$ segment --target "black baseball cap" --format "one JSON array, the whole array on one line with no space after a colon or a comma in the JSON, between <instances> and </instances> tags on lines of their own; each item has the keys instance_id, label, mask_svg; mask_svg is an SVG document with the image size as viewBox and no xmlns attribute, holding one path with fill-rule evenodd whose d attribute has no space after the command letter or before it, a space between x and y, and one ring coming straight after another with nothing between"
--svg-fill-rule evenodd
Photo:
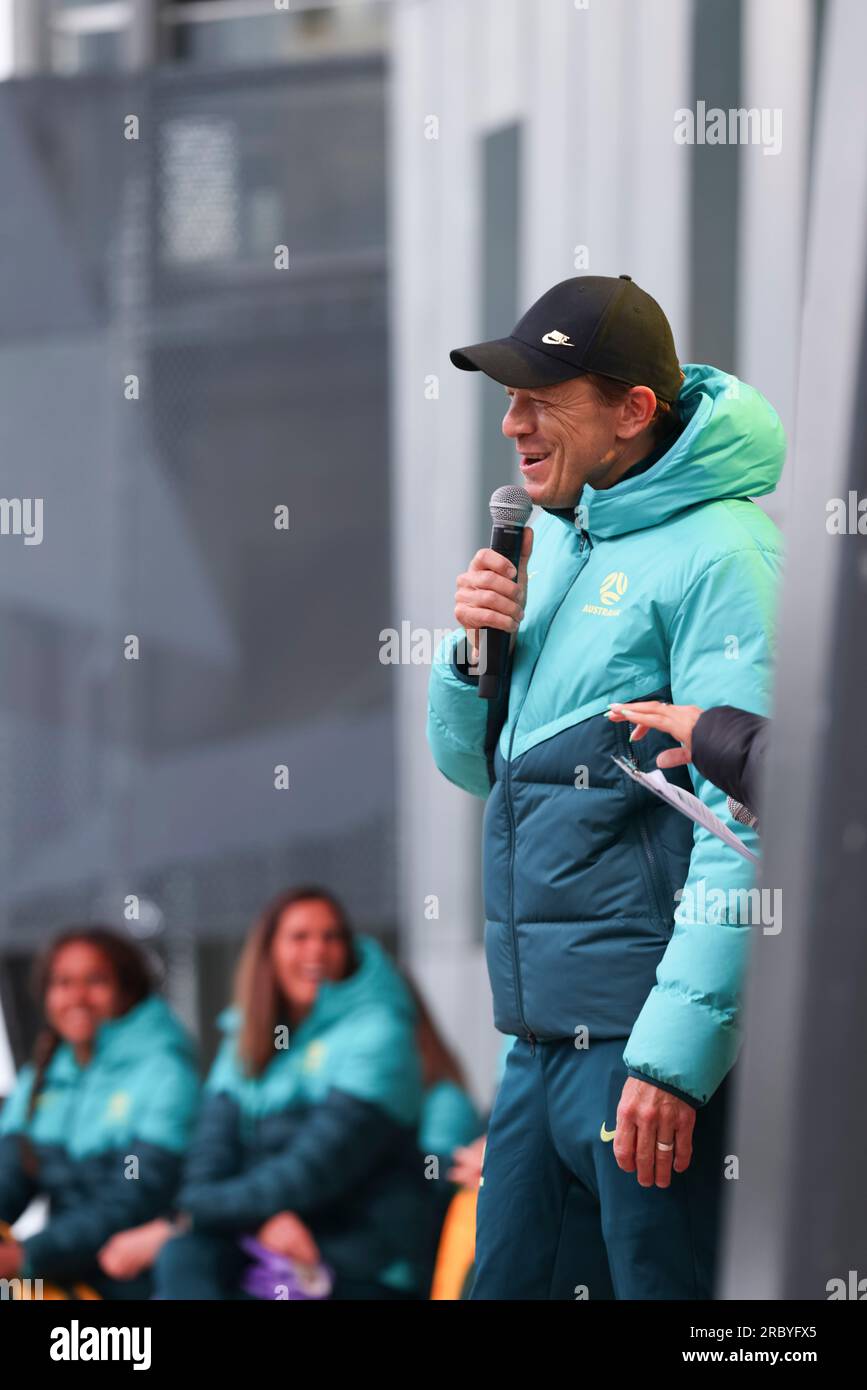
<instances>
[{"instance_id":1,"label":"black baseball cap","mask_svg":"<svg viewBox=\"0 0 867 1390\"><path fill-rule=\"evenodd\" d=\"M678 397L682 378L670 325L660 305L627 275L608 277L587 275L564 280L543 294L519 321L510 336L450 351L451 363L463 370L479 370L504 385L520 389L550 385L592 372L629 384L649 386L660 400L671 403Z\"/></svg>"}]
</instances>

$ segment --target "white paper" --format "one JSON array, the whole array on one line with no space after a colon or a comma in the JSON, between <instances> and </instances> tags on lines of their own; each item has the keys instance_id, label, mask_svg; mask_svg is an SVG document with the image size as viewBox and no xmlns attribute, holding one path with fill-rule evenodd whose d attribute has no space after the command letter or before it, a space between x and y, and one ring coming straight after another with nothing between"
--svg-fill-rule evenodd
<instances>
[{"instance_id":1,"label":"white paper","mask_svg":"<svg viewBox=\"0 0 867 1390\"><path fill-rule=\"evenodd\" d=\"M15 1067L3 1016L2 1004L0 1004L0 1099L6 1098L13 1090L15 1083Z\"/></svg>"},{"instance_id":2,"label":"white paper","mask_svg":"<svg viewBox=\"0 0 867 1390\"><path fill-rule=\"evenodd\" d=\"M634 767L625 759L612 755L614 762L634 780L674 807L688 818L706 829L750 862L758 863L758 857L745 847L739 838L712 812L695 796L667 780L662 770L656 769L648 774Z\"/></svg>"}]
</instances>

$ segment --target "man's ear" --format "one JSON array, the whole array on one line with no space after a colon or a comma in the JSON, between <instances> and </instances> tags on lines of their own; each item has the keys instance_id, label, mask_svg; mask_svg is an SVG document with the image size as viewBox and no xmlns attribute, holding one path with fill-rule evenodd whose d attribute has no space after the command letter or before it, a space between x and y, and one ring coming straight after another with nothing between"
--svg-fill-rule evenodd
<instances>
[{"instance_id":1,"label":"man's ear","mask_svg":"<svg viewBox=\"0 0 867 1390\"><path fill-rule=\"evenodd\" d=\"M622 437L633 438L644 430L650 424L657 407L657 398L651 388L643 386L637 386L632 388L621 405L621 422L618 432Z\"/></svg>"}]
</instances>

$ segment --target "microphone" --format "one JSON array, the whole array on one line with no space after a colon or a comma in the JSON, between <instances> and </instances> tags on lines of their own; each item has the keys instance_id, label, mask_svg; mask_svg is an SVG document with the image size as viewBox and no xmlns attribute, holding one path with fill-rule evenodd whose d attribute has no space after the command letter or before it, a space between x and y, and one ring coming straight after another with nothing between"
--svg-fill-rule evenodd
<instances>
[{"instance_id":1,"label":"microphone","mask_svg":"<svg viewBox=\"0 0 867 1390\"><path fill-rule=\"evenodd\" d=\"M508 559L518 569L524 528L533 510L533 503L526 490L518 486L509 485L497 488L490 498L490 512L493 524L490 548ZM480 698L491 700L499 698L502 679L506 666L511 633L495 628L481 628L479 632L479 675L478 693Z\"/></svg>"},{"instance_id":2,"label":"microphone","mask_svg":"<svg viewBox=\"0 0 867 1390\"><path fill-rule=\"evenodd\" d=\"M752 811L729 795L727 799L728 809L733 819L737 822L758 830L758 819Z\"/></svg>"}]
</instances>

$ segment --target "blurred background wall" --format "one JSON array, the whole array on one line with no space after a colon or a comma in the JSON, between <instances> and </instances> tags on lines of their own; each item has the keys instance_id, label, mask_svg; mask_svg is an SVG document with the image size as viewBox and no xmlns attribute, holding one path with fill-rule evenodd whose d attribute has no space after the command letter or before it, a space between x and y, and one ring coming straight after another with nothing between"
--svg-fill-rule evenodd
<instances>
[{"instance_id":1,"label":"blurred background wall","mask_svg":"<svg viewBox=\"0 0 867 1390\"><path fill-rule=\"evenodd\" d=\"M24 984L32 953L57 926L96 918L122 924L128 894L141 900L129 927L165 959L169 992L210 1049L240 938L267 897L295 880L322 880L344 896L358 924L396 944L394 687L377 651L391 603L388 545L373 543L388 514L385 85L381 6L275 13L273 5L37 5L5 6L8 78L0 87L0 471L2 496L44 498L44 540L37 546L11 534L0 539L0 934L8 1027L19 1058L33 1033ZM289 790L275 790L275 766L288 767ZM289 530L274 529L277 507L288 507ZM124 659L128 637L139 638L139 660ZM139 118L139 139L124 138L129 115ZM289 269L275 268L275 248L286 247Z\"/></svg>"},{"instance_id":2,"label":"blurred background wall","mask_svg":"<svg viewBox=\"0 0 867 1390\"><path fill-rule=\"evenodd\" d=\"M505 331L546 287L575 273L630 274L668 310L682 360L708 361L739 374L770 396L792 435L808 187L826 7L824 0L586 0L353 0L331 5L265 0L0 1L0 287L0 465L3 496L43 496L46 534L40 547L6 536L0 545L0 930L7 1026L19 1057L34 1026L21 1000L31 953L55 927L93 917L121 922L127 895L141 898L134 930L164 956L170 993L209 1047L240 937L266 896L299 877L318 877L343 894L359 925L383 937L413 970L486 1100L497 1047L483 958L479 860L481 807L438 776L423 737L428 666L380 661L382 630L450 627L455 576L487 537L489 492L513 478L512 450L500 436L501 391L451 369L448 348ZM783 147L676 145L673 114L697 103L783 108ZM784 522L794 471L767 509ZM274 530L274 507L289 506L289 532ZM290 790L274 790L275 765L289 767ZM123 659L127 636L140 637L140 660ZM140 116L139 139L123 138L127 115ZM275 269L276 247L287 247L288 269Z\"/></svg>"}]
</instances>

